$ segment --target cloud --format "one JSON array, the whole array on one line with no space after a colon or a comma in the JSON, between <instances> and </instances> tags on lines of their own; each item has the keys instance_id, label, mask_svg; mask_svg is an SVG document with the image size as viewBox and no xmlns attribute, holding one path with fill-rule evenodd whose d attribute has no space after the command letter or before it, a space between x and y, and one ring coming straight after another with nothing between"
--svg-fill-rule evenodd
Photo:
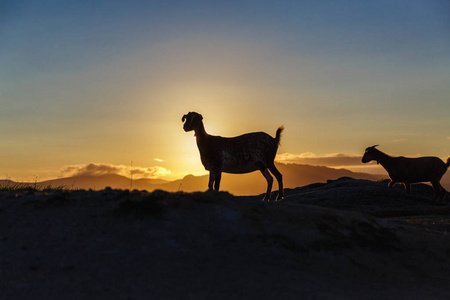
<instances>
[{"instance_id":1,"label":"cloud","mask_svg":"<svg viewBox=\"0 0 450 300\"><path fill-rule=\"evenodd\" d=\"M284 153L276 156L276 161L282 163L291 163L304 164L316 166L342 167L347 166L358 166L362 164L361 159L362 155L334 154L329 155L320 157L310 152L307 152L299 154Z\"/></svg>"},{"instance_id":2,"label":"cloud","mask_svg":"<svg viewBox=\"0 0 450 300\"><path fill-rule=\"evenodd\" d=\"M133 167L130 173L133 175L133 178L146 178L150 179L154 178L158 178L172 174L171 173L171 171L165 168L157 166L152 166L154 167L149 167L145 168L141 167Z\"/></svg>"},{"instance_id":3,"label":"cloud","mask_svg":"<svg viewBox=\"0 0 450 300\"><path fill-rule=\"evenodd\" d=\"M96 163L91 163L84 165L68 166L62 169L62 174L64 177L77 176L89 176L110 175L115 174L124 176L129 177L132 175L134 179L140 179L144 178L149 179L159 178L171 174L171 171L165 168L157 166L147 167L133 167L121 165L104 164Z\"/></svg>"},{"instance_id":4,"label":"cloud","mask_svg":"<svg viewBox=\"0 0 450 300\"><path fill-rule=\"evenodd\" d=\"M88 163L90 164L79 166L69 166L65 167L62 171L66 176L74 176L95 175L103 175L116 174L120 173L122 168L120 166L116 166L107 164L100 164Z\"/></svg>"}]
</instances>

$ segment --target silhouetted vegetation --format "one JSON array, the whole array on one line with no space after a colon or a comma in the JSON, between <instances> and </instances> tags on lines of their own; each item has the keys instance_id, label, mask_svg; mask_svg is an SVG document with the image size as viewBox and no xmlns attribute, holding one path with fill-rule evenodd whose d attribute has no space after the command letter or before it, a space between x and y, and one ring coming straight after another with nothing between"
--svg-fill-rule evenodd
<instances>
[{"instance_id":1,"label":"silhouetted vegetation","mask_svg":"<svg viewBox=\"0 0 450 300\"><path fill-rule=\"evenodd\" d=\"M59 186L51 186L49 185L44 187L40 186L35 183L21 183L11 182L11 183L0 185L0 191L27 191L32 192L53 191L69 191L70 189L63 185Z\"/></svg>"},{"instance_id":2,"label":"silhouetted vegetation","mask_svg":"<svg viewBox=\"0 0 450 300\"><path fill-rule=\"evenodd\" d=\"M166 205L164 200L168 197L169 193L159 190L157 190L146 196L138 198L132 197L126 197L126 199L120 203L114 211L115 215L130 215L142 218L148 216L159 218L163 216L166 210Z\"/></svg>"}]
</instances>

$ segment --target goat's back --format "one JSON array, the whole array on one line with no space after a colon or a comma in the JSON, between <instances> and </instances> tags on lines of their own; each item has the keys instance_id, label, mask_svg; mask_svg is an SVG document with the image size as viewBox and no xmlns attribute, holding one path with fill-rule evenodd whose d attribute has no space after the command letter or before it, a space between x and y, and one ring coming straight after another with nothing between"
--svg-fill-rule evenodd
<instances>
[{"instance_id":1,"label":"goat's back","mask_svg":"<svg viewBox=\"0 0 450 300\"><path fill-rule=\"evenodd\" d=\"M390 172L391 179L398 179L398 181L407 181L411 183L424 182L436 180L440 180L447 170L447 166L440 158L436 157L420 157L416 158L397 157L395 160L398 166Z\"/></svg>"},{"instance_id":2,"label":"goat's back","mask_svg":"<svg viewBox=\"0 0 450 300\"><path fill-rule=\"evenodd\" d=\"M264 155L271 154L274 158L278 147L278 143L276 143L275 139L268 134L264 132L253 132L234 137L224 137L216 136L216 142L223 148L234 153L252 153L255 155Z\"/></svg>"}]
</instances>

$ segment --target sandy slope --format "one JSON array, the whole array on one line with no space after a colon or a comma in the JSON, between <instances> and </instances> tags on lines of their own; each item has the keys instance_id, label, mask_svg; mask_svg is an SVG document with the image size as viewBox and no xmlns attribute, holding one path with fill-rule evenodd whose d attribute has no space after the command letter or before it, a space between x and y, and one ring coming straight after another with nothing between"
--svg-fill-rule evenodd
<instances>
[{"instance_id":1,"label":"sandy slope","mask_svg":"<svg viewBox=\"0 0 450 300\"><path fill-rule=\"evenodd\" d=\"M234 197L226 193L199 193L133 192L113 190L97 191L0 193L0 299L367 299L449 299L450 245L447 205L438 205L428 201L429 187L417 186L415 195L407 195L399 189L388 190L383 183L345 179L288 190L284 202L262 203L259 197ZM440 226L433 226L434 219Z\"/></svg>"}]
</instances>

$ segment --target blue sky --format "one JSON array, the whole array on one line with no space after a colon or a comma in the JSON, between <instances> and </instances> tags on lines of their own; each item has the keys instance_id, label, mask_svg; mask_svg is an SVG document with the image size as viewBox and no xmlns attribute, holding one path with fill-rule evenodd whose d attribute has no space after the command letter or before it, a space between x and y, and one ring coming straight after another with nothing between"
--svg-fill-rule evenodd
<instances>
[{"instance_id":1,"label":"blue sky","mask_svg":"<svg viewBox=\"0 0 450 300\"><path fill-rule=\"evenodd\" d=\"M203 114L206 128L211 134L231 136L251 131L265 131L273 135L280 124L287 126L279 153L300 156L328 157L338 153L348 156L361 155L365 147L376 144L387 153L406 156L433 155L445 158L450 155L450 4L446 1L181 1L19 1L0 0L0 136L0 175L24 180L62 176L69 166L83 166L93 163L126 166L133 160L135 166L150 170L165 170L161 176L203 172L192 134L185 134L181 128L181 115L194 110Z\"/></svg>"}]
</instances>

